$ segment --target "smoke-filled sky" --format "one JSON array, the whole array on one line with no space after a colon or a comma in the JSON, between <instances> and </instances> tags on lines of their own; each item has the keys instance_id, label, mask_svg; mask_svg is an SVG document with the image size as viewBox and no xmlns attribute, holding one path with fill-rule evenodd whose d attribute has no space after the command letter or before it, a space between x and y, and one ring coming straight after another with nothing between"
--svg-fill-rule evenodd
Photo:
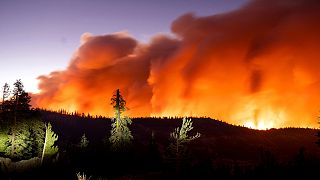
<instances>
[{"instance_id":1,"label":"smoke-filled sky","mask_svg":"<svg viewBox=\"0 0 320 180\"><path fill-rule=\"evenodd\" d=\"M157 9L163 16L158 21L181 8L181 1L167 3L167 7L174 8L168 11L159 4L151 6L155 10L148 10L144 17L137 18L118 11L112 19L119 13L127 24L137 27L142 31L150 28L165 29L152 32L146 36L138 31L130 31L130 27L125 31L118 30L101 32L89 30L81 34L80 41L71 54L69 60L63 69L43 73L38 79L40 92L33 96L33 105L53 109L64 109L95 114L112 115L112 108L109 103L112 93L119 87L126 100L129 108L128 115L133 116L208 116L231 123L261 129L265 128L294 126L299 127L317 127L317 115L320 109L320 48L319 44L320 40L320 0L254 0L246 2L231 1L211 1L219 4L224 11L214 10L210 13L210 2L203 2L201 13L190 13L186 12L176 16L171 22L160 27L154 15ZM137 11L142 11L147 8L147 4L133 4L139 7ZM199 7L199 1L190 1L191 9Z\"/></svg>"},{"instance_id":2,"label":"smoke-filled sky","mask_svg":"<svg viewBox=\"0 0 320 180\"><path fill-rule=\"evenodd\" d=\"M7 82L11 84L17 79L21 78L25 85L28 91L37 92L37 76L56 70L63 70L68 64L73 54L79 46L80 38L83 33L89 32L96 35L101 35L121 31L127 31L138 40L146 42L155 34L161 32L170 33L170 24L177 17L188 12L194 12L199 15L207 15L219 13L231 10L237 8L243 4L246 0L164 0L158 1L140 0L47 0L0 0L0 65L1 69L0 80L0 84Z\"/></svg>"}]
</instances>

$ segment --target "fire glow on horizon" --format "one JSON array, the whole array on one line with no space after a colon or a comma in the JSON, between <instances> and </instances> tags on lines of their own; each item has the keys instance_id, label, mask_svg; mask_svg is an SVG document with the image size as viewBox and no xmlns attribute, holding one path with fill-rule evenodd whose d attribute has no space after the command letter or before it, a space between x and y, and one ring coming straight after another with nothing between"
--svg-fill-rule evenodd
<instances>
[{"instance_id":1,"label":"fire glow on horizon","mask_svg":"<svg viewBox=\"0 0 320 180\"><path fill-rule=\"evenodd\" d=\"M110 97L115 89L120 88L128 104L130 116L210 116L230 123L258 129L266 129L274 127L318 127L316 118L320 108L320 26L318 22L320 18L320 2L316 0L274 0L266 1L256 0L237 10L227 13L204 17L196 17L191 14L183 15L174 21L171 28L176 37L171 37L164 35L157 35L147 44L139 42L127 33L118 33L96 36L85 33L82 37L82 44L75 53L67 69L39 77L39 85L40 93L34 95L32 104L36 107L42 107L52 109L63 109L95 114L112 115L112 108L109 104Z\"/></svg>"}]
</instances>

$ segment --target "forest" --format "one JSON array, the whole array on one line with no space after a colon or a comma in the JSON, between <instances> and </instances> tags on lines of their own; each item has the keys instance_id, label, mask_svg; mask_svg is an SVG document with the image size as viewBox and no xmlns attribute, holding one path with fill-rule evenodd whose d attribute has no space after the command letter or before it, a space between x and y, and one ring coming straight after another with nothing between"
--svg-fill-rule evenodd
<instances>
[{"instance_id":1,"label":"forest","mask_svg":"<svg viewBox=\"0 0 320 180\"><path fill-rule=\"evenodd\" d=\"M2 98L0 114L0 179L117 179L256 179L285 178L320 178L320 133L318 129L302 128L287 128L263 130L256 130L233 125L206 117L128 117L124 115L127 109L126 102L119 89L110 95L110 101L105 103L110 104L114 110L114 117L93 116L89 114L60 110L56 111L30 107L31 97L25 90L20 79L13 84L12 90L7 83L2 87Z\"/></svg>"}]
</instances>

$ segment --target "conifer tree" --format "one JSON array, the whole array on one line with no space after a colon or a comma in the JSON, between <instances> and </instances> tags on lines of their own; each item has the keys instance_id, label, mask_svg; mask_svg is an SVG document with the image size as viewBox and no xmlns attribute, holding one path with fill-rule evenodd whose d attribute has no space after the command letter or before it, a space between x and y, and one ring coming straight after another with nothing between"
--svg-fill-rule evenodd
<instances>
[{"instance_id":1,"label":"conifer tree","mask_svg":"<svg viewBox=\"0 0 320 180\"><path fill-rule=\"evenodd\" d=\"M126 106L126 102L123 98L121 94L119 89L117 89L115 93L112 97L111 100L111 104L114 108L115 116L113 119L111 134L111 136L109 140L111 144L111 148L113 151L124 150L124 148L131 144L133 137L129 128L128 125L131 124L131 119L121 114L127 109Z\"/></svg>"},{"instance_id":2,"label":"conifer tree","mask_svg":"<svg viewBox=\"0 0 320 180\"><path fill-rule=\"evenodd\" d=\"M0 127L1 128L0 133L0 154L1 156L4 152L5 153L7 147L7 143L9 139L8 140L8 135L6 130L4 128Z\"/></svg>"},{"instance_id":3,"label":"conifer tree","mask_svg":"<svg viewBox=\"0 0 320 180\"><path fill-rule=\"evenodd\" d=\"M29 129L28 124L23 123L19 123L18 128L16 132L15 149L14 154L10 157L17 159L28 159L32 157L32 145L34 140L35 140L31 133Z\"/></svg>"},{"instance_id":4,"label":"conifer tree","mask_svg":"<svg viewBox=\"0 0 320 180\"><path fill-rule=\"evenodd\" d=\"M8 138L8 130L9 128L7 119L5 111L7 111L6 100L9 97L10 93L10 88L8 84L9 83L5 83L3 87L2 88L2 101L0 111L0 154L4 153L6 151Z\"/></svg>"},{"instance_id":5,"label":"conifer tree","mask_svg":"<svg viewBox=\"0 0 320 180\"><path fill-rule=\"evenodd\" d=\"M184 146L187 143L200 137L202 135L199 133L195 133L197 134L193 136L189 136L188 133L190 131L193 129L193 124L191 120L192 119L183 118L183 120L181 128L179 127L178 127L173 131L175 132L170 133L171 143L170 147L177 153L175 154L179 154L180 150L180 148Z\"/></svg>"},{"instance_id":6,"label":"conifer tree","mask_svg":"<svg viewBox=\"0 0 320 180\"><path fill-rule=\"evenodd\" d=\"M9 156L11 158L18 160L24 159L28 159L33 157L37 157L41 155L41 151L43 146L43 134L44 136L43 127L43 122L38 119L28 119L28 121L20 122L17 123L17 127L15 135L15 150L13 153L11 152L12 146L12 129L8 137L7 141L5 145L5 155Z\"/></svg>"},{"instance_id":7,"label":"conifer tree","mask_svg":"<svg viewBox=\"0 0 320 180\"><path fill-rule=\"evenodd\" d=\"M43 150L41 158L41 165L43 162L45 157L47 156L51 156L56 154L57 152L58 154L58 148L55 144L55 143L58 139L58 135L54 133L54 132L50 123L49 122L46 126L45 136L45 140L43 146Z\"/></svg>"},{"instance_id":8,"label":"conifer tree","mask_svg":"<svg viewBox=\"0 0 320 180\"><path fill-rule=\"evenodd\" d=\"M24 158L26 159L30 158L31 154L32 141L33 139L31 136L28 125L23 123L17 123L15 132L13 134L13 129L11 129L11 130L8 137L9 137L9 141L6 144L6 155L13 159L17 159L19 160ZM14 145L14 151L12 151L13 147ZM13 141L13 137L14 135L14 139Z\"/></svg>"},{"instance_id":9,"label":"conifer tree","mask_svg":"<svg viewBox=\"0 0 320 180\"><path fill-rule=\"evenodd\" d=\"M161 154L159 150L158 144L157 144L154 131L152 131L151 136L151 138L149 144L149 148L148 157L147 157L149 161L149 163L151 167L148 168L158 168L160 166L161 160Z\"/></svg>"},{"instance_id":10,"label":"conifer tree","mask_svg":"<svg viewBox=\"0 0 320 180\"><path fill-rule=\"evenodd\" d=\"M79 144L80 148L86 148L88 146L89 142L85 134L85 132L82 136Z\"/></svg>"},{"instance_id":11,"label":"conifer tree","mask_svg":"<svg viewBox=\"0 0 320 180\"><path fill-rule=\"evenodd\" d=\"M3 87L2 96L2 101L1 110L4 111L5 111L5 99L9 97L10 93L10 88L8 84L9 83L5 83Z\"/></svg>"},{"instance_id":12,"label":"conifer tree","mask_svg":"<svg viewBox=\"0 0 320 180\"><path fill-rule=\"evenodd\" d=\"M11 156L14 157L18 154L20 154L16 152L16 142L17 124L17 120L21 120L27 111L28 112L30 109L31 104L30 106L31 97L24 91L24 87L20 79L14 83L13 96L11 100L11 105L12 103L13 108L12 108L14 112L13 117L12 129L10 130L12 131L11 138Z\"/></svg>"},{"instance_id":13,"label":"conifer tree","mask_svg":"<svg viewBox=\"0 0 320 180\"><path fill-rule=\"evenodd\" d=\"M33 139L32 149L32 153L33 153L32 157L41 157L42 153L43 146L44 142L45 130L44 132L45 127L45 123L40 120L42 119L35 118L33 119L29 119L29 123L31 127L30 131L32 139Z\"/></svg>"},{"instance_id":14,"label":"conifer tree","mask_svg":"<svg viewBox=\"0 0 320 180\"><path fill-rule=\"evenodd\" d=\"M43 131L44 125L40 118L33 114L31 115L30 105L31 97L24 91L24 87L21 80L17 80L14 84L14 88L10 100L4 100L10 96L9 84L8 86L7 82L3 88L3 97L2 110L4 110L2 113L3 117L7 120L6 123L2 123L0 127L1 133L0 131L1 136L2 146L1 151L7 156L16 160L25 159L41 155L42 148L43 142Z\"/></svg>"},{"instance_id":15,"label":"conifer tree","mask_svg":"<svg viewBox=\"0 0 320 180\"><path fill-rule=\"evenodd\" d=\"M170 140L171 142L169 146L169 161L174 161L177 175L181 174L180 173L180 170L181 162L185 159L187 150L185 145L190 142L200 137L201 135L200 133L196 133L194 136L190 136L189 137L188 132L192 130L193 128L191 119L183 118L182 126L175 129L174 132L170 133Z\"/></svg>"}]
</instances>

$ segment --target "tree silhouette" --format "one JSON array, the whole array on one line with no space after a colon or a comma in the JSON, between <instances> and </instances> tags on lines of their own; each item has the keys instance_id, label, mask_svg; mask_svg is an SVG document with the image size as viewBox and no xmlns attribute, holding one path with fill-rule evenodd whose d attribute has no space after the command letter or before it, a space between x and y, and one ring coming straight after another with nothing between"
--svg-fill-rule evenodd
<instances>
[{"instance_id":1,"label":"tree silhouette","mask_svg":"<svg viewBox=\"0 0 320 180\"><path fill-rule=\"evenodd\" d=\"M8 84L9 83L5 83L2 89L2 101L0 111L0 128L2 132L7 131L8 131L10 120L9 122L11 112L9 112L10 108L10 101L6 99L8 99L10 95L10 88Z\"/></svg>"},{"instance_id":2,"label":"tree silhouette","mask_svg":"<svg viewBox=\"0 0 320 180\"><path fill-rule=\"evenodd\" d=\"M9 106L7 105L9 101L5 100L10 96L10 88L8 84L9 83L5 83L2 89L2 101L0 111L0 153L4 153L6 151L8 139L9 126L8 115L7 111Z\"/></svg>"},{"instance_id":3,"label":"tree silhouette","mask_svg":"<svg viewBox=\"0 0 320 180\"><path fill-rule=\"evenodd\" d=\"M16 141L15 143L16 138L17 124L17 119L21 119L30 109L31 105L29 104L31 100L31 97L24 91L24 87L23 84L20 79L14 83L13 96L11 100L11 103L13 107L14 112L13 119L12 129L11 144L11 156L13 156L14 158L16 151Z\"/></svg>"},{"instance_id":4,"label":"tree silhouette","mask_svg":"<svg viewBox=\"0 0 320 180\"><path fill-rule=\"evenodd\" d=\"M21 159L26 159L37 156L41 155L41 152L43 144L43 133L44 125L36 113L30 109L31 105L30 104L31 98L27 92L25 92L23 84L19 78L14 84L10 100L6 100L10 97L10 89L7 83L3 86L1 116L6 123L1 123L1 136L2 146L1 151L7 156L16 160Z\"/></svg>"},{"instance_id":5,"label":"tree silhouette","mask_svg":"<svg viewBox=\"0 0 320 180\"><path fill-rule=\"evenodd\" d=\"M9 144L8 150L11 150L10 155L11 158L16 159L21 159L22 157L26 159L28 159L32 157L32 144L34 140L30 131L29 132L29 128L28 124L22 123L17 124L17 128L18 127L14 133L15 138L14 141L14 145L11 141L11 144ZM14 151L12 151L13 145L14 147ZM9 153L7 150L7 154L9 155ZM13 136L13 135L14 134L10 135Z\"/></svg>"},{"instance_id":6,"label":"tree silhouette","mask_svg":"<svg viewBox=\"0 0 320 180\"><path fill-rule=\"evenodd\" d=\"M10 85L9 87L8 83L5 83L3 87L2 96L2 103L1 110L4 111L5 109L5 105L4 107L5 103L5 99L9 97L10 93Z\"/></svg>"},{"instance_id":7,"label":"tree silhouette","mask_svg":"<svg viewBox=\"0 0 320 180\"><path fill-rule=\"evenodd\" d=\"M43 146L45 138L44 139L45 133L44 128L45 130L45 124L41 119L37 118L32 118L34 119L29 119L28 122L30 128L29 130L31 134L31 138L33 139L32 144L32 157L41 157L42 153Z\"/></svg>"},{"instance_id":8,"label":"tree silhouette","mask_svg":"<svg viewBox=\"0 0 320 180\"><path fill-rule=\"evenodd\" d=\"M18 122L16 126L17 128L15 134L15 143L14 141L15 148L13 152L12 151L12 142L11 140L6 142L5 149L5 154L11 158L14 159L18 160L23 159L27 159L41 155L41 151L43 146L43 137L44 133L43 130L44 126L43 122L36 118L32 118L34 119L28 119L28 121L20 122ZM12 131L11 131L8 137L11 139L13 134Z\"/></svg>"},{"instance_id":9,"label":"tree silhouette","mask_svg":"<svg viewBox=\"0 0 320 180\"><path fill-rule=\"evenodd\" d=\"M148 168L156 168L160 167L161 161L161 154L159 150L158 144L157 144L154 131L152 131L150 140L149 145L149 150L147 156L150 167Z\"/></svg>"},{"instance_id":10,"label":"tree silhouette","mask_svg":"<svg viewBox=\"0 0 320 180\"><path fill-rule=\"evenodd\" d=\"M86 148L88 146L89 142L89 141L86 136L85 133L84 133L81 138L79 145L80 148Z\"/></svg>"},{"instance_id":11,"label":"tree silhouette","mask_svg":"<svg viewBox=\"0 0 320 180\"><path fill-rule=\"evenodd\" d=\"M120 93L120 91L118 88L115 93L115 95L114 93L111 99L111 104L113 107L115 111L115 115L117 119L120 119L121 115L121 113L125 111L126 109L126 101L125 101Z\"/></svg>"},{"instance_id":12,"label":"tree silhouette","mask_svg":"<svg viewBox=\"0 0 320 180\"><path fill-rule=\"evenodd\" d=\"M0 154L2 155L6 151L9 138L8 133L7 127L0 126Z\"/></svg>"},{"instance_id":13,"label":"tree silhouette","mask_svg":"<svg viewBox=\"0 0 320 180\"><path fill-rule=\"evenodd\" d=\"M174 132L170 133L170 140L171 142L169 146L169 161L175 161L176 175L179 176L182 161L184 161L186 157L187 150L185 144L186 144L200 137L201 135L200 133L196 133L194 136L190 136L189 137L188 132L192 130L193 128L191 119L183 118L182 126L175 129Z\"/></svg>"},{"instance_id":14,"label":"tree silhouette","mask_svg":"<svg viewBox=\"0 0 320 180\"><path fill-rule=\"evenodd\" d=\"M55 143L58 139L58 135L54 133L54 132L50 123L49 122L46 126L45 136L45 140L43 146L43 150L41 158L41 164L43 163L44 159L46 156L50 156L54 155L58 152L58 148L55 144Z\"/></svg>"},{"instance_id":15,"label":"tree silhouette","mask_svg":"<svg viewBox=\"0 0 320 180\"><path fill-rule=\"evenodd\" d=\"M19 78L14 84L13 95L12 100L14 101L15 105L15 111L19 113L20 113L20 115L29 111L30 111L30 106L31 108L30 101L31 103L31 98L27 92L25 92L24 87L24 86Z\"/></svg>"},{"instance_id":16,"label":"tree silhouette","mask_svg":"<svg viewBox=\"0 0 320 180\"><path fill-rule=\"evenodd\" d=\"M109 140L111 144L111 148L113 151L124 150L127 146L131 144L131 139L132 141L133 137L130 130L127 125L131 124L131 119L125 116L122 116L122 113L127 109L126 106L126 102L123 98L121 94L119 89L118 88L113 96L112 95L111 101L111 105L113 106L115 114L115 118L112 119L113 123L112 124L111 136Z\"/></svg>"},{"instance_id":17,"label":"tree silhouette","mask_svg":"<svg viewBox=\"0 0 320 180\"><path fill-rule=\"evenodd\" d=\"M171 145L171 149L173 149L178 156L179 154L181 146L182 147L187 143L200 137L202 135L199 133L195 133L197 134L193 136L189 136L187 133L193 129L193 124L191 120L192 119L183 118L183 120L181 128L179 127L178 127L173 131L175 132L170 133L170 137L172 142Z\"/></svg>"}]
</instances>

